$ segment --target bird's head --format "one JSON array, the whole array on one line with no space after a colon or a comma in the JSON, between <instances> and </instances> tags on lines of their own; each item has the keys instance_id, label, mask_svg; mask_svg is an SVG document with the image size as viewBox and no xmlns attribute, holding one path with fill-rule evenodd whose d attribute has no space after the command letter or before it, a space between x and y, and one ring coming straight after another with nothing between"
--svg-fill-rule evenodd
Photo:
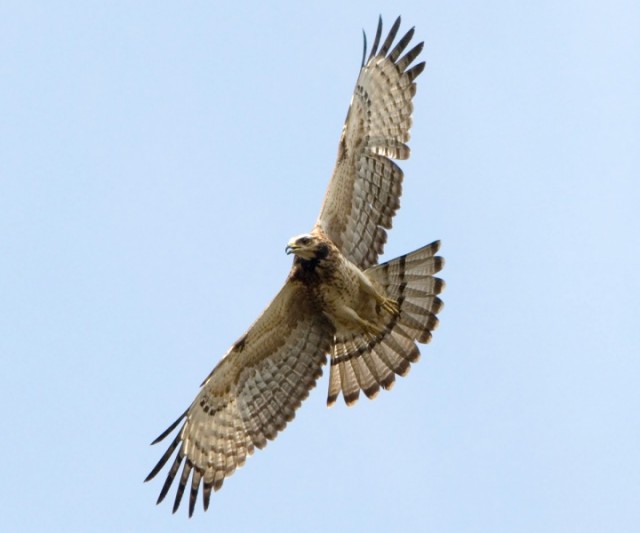
<instances>
[{"instance_id":1,"label":"bird's head","mask_svg":"<svg viewBox=\"0 0 640 533\"><path fill-rule=\"evenodd\" d=\"M294 254L298 257L306 261L324 259L328 254L328 246L322 239L315 235L311 234L304 234L292 238L288 243L285 250L287 254Z\"/></svg>"}]
</instances>

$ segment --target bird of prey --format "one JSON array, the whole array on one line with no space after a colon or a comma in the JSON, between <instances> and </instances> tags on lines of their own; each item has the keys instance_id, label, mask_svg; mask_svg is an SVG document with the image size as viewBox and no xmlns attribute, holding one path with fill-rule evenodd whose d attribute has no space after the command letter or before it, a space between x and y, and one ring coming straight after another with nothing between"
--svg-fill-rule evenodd
<instances>
[{"instance_id":1,"label":"bird of prey","mask_svg":"<svg viewBox=\"0 0 640 533\"><path fill-rule=\"evenodd\" d=\"M162 502L175 479L179 480L172 512L179 508L186 487L189 491L189 517L193 512L200 486L204 510L208 508L211 494L258 448L263 448L287 425L320 376L328 355L330 362L328 405L332 405L341 393L347 405L353 405L362 390L368 398L374 398L380 389L391 389L396 375L405 376L420 354L416 343L428 343L438 322L436 315L444 305L438 296L445 283L433 275L442 269L444 260L437 255L439 241L385 263L377 264L398 206L404 172L393 161L409 158L408 142L417 76L424 70L425 62L413 63L423 49L422 41L405 52L414 34L413 27L394 44L400 25L399 16L383 41L381 18L369 56L365 37L363 60L339 143L337 162L317 221L311 232L291 238L285 251L293 256L293 265L282 289L251 327L231 347L203 383L193 403L154 443L161 441L180 425L178 433L145 481L154 478L176 452L157 502Z\"/></svg>"}]
</instances>

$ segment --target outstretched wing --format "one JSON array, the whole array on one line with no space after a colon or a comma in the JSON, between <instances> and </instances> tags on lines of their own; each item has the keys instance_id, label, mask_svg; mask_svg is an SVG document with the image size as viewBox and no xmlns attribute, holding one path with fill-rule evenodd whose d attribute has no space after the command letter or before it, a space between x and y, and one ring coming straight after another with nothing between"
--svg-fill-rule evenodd
<instances>
[{"instance_id":1,"label":"outstretched wing","mask_svg":"<svg viewBox=\"0 0 640 533\"><path fill-rule=\"evenodd\" d=\"M399 16L378 51L383 26L380 18L372 48L366 63L361 69L341 136L336 165L316 225L320 226L346 257L362 269L375 265L386 241L386 229L391 228L393 216L398 208L403 172L392 160L408 159L409 155L408 141L412 110L412 99L416 91L415 78L424 70L425 62L410 66L422 50L424 43L419 43L401 57L414 34L413 27L391 48L400 26Z\"/></svg>"},{"instance_id":2,"label":"outstretched wing","mask_svg":"<svg viewBox=\"0 0 640 533\"><path fill-rule=\"evenodd\" d=\"M235 343L205 381L201 390L188 410L153 443L161 441L184 420L178 434L145 481L152 479L178 450L158 499L158 504L163 500L182 465L173 511L179 507L186 486L190 485L189 516L193 512L200 484L203 488L203 507L207 510L212 489L218 490L225 479L253 453L255 447L262 448L284 428L319 377L333 338L333 328L325 317L313 309L303 287L299 282L289 279L277 296L244 336Z\"/></svg>"}]
</instances>

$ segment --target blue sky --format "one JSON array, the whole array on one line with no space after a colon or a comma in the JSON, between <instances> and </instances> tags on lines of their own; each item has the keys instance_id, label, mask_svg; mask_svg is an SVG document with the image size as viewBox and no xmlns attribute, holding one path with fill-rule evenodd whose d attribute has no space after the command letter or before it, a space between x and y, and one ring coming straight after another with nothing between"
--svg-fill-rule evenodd
<instances>
[{"instance_id":1,"label":"blue sky","mask_svg":"<svg viewBox=\"0 0 640 533\"><path fill-rule=\"evenodd\" d=\"M0 379L3 527L8 531L213 531L372 531L497 532L636 531L640 522L640 327L640 214L640 9L637 2L395 2L393 9L381 2L264 3L68 2L63 5L28 1L3 3L0 9L0 347L4 367ZM447 285L441 326L408 377L373 401L362 400L354 407L325 408L327 377L322 379L286 430L225 483L206 514L198 510L188 526L185 508L172 517L169 504L154 506L162 482L141 483L164 449L148 444L191 403L203 378L277 292L291 264L283 249L289 237L312 228L334 163L338 139L361 59L361 28L372 35L380 12L388 26L398 13L425 43L426 70L419 80L402 204L389 237L385 260L441 238Z\"/></svg>"}]
</instances>

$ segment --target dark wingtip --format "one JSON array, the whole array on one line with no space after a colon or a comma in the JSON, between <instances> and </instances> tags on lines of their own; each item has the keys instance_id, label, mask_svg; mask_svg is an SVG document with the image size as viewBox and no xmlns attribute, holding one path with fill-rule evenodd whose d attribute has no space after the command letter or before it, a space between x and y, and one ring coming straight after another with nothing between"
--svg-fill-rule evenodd
<instances>
[{"instance_id":1,"label":"dark wingtip","mask_svg":"<svg viewBox=\"0 0 640 533\"><path fill-rule=\"evenodd\" d=\"M187 410L173 423L161 434L150 444L155 445L163 440L176 428L181 421L187 414L188 410Z\"/></svg>"},{"instance_id":2,"label":"dark wingtip","mask_svg":"<svg viewBox=\"0 0 640 533\"><path fill-rule=\"evenodd\" d=\"M369 60L376 55L378 46L380 42L382 31L382 17L383 16L379 15L378 25L376 31L373 44L369 56Z\"/></svg>"},{"instance_id":3,"label":"dark wingtip","mask_svg":"<svg viewBox=\"0 0 640 533\"><path fill-rule=\"evenodd\" d=\"M425 62L420 62L422 63L419 63L413 67L406 71L406 75L407 75L410 81L413 81L424 71L426 64Z\"/></svg>"},{"instance_id":4,"label":"dark wingtip","mask_svg":"<svg viewBox=\"0 0 640 533\"><path fill-rule=\"evenodd\" d=\"M194 488L193 484L190 491L189 506L189 518L191 518L194 512L195 505L197 500L198 488L197 484Z\"/></svg>"},{"instance_id":5,"label":"dark wingtip","mask_svg":"<svg viewBox=\"0 0 640 533\"><path fill-rule=\"evenodd\" d=\"M146 482L154 478L167 462L177 447L180 442L180 435L178 435L170 445L156 465L149 474L145 480Z\"/></svg>"},{"instance_id":6,"label":"dark wingtip","mask_svg":"<svg viewBox=\"0 0 640 533\"><path fill-rule=\"evenodd\" d=\"M401 18L402 17L398 16L391 28L379 52L380 56L386 56L390 49L392 44L396 37L399 27L401 23Z\"/></svg>"},{"instance_id":7,"label":"dark wingtip","mask_svg":"<svg viewBox=\"0 0 640 533\"><path fill-rule=\"evenodd\" d=\"M203 482L203 508L205 512L207 511L209 506L212 486L213 486L213 483L209 483L205 482Z\"/></svg>"},{"instance_id":8,"label":"dark wingtip","mask_svg":"<svg viewBox=\"0 0 640 533\"><path fill-rule=\"evenodd\" d=\"M156 502L157 505L161 503L164 499L168 493L168 492L173 480L173 476L168 476L164 483Z\"/></svg>"},{"instance_id":9,"label":"dark wingtip","mask_svg":"<svg viewBox=\"0 0 640 533\"><path fill-rule=\"evenodd\" d=\"M182 498L183 496L185 485L182 483L180 483L177 490L172 510L172 514L176 513L181 503Z\"/></svg>"}]
</instances>

